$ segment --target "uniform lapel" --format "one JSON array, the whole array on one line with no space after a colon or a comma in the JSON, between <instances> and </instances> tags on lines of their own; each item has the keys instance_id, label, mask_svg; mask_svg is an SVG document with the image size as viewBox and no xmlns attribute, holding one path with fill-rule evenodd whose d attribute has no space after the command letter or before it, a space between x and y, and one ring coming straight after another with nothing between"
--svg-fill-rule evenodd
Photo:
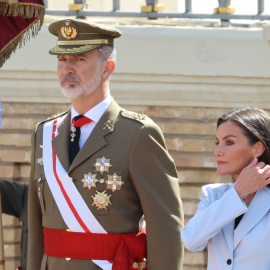
<instances>
[{"instance_id":1,"label":"uniform lapel","mask_svg":"<svg viewBox=\"0 0 270 270\"><path fill-rule=\"evenodd\" d=\"M113 132L115 122L118 116L121 109L116 102L112 99L111 103L97 124L89 137L82 148L79 152L70 166L68 173L69 173L76 167L96 152L98 151L107 144L106 139L105 141L105 136L110 133Z\"/></svg>"},{"instance_id":2,"label":"uniform lapel","mask_svg":"<svg viewBox=\"0 0 270 270\"><path fill-rule=\"evenodd\" d=\"M246 212L238 226L234 232L234 250L243 238L265 215L269 210L270 208L270 190L267 186L257 192L251 203L248 208L248 211Z\"/></svg>"},{"instance_id":3,"label":"uniform lapel","mask_svg":"<svg viewBox=\"0 0 270 270\"><path fill-rule=\"evenodd\" d=\"M69 111L66 116L62 123L58 128L58 134L54 139L52 142L54 149L59 160L65 170L68 171L69 167L69 147L68 149L69 143L68 141L70 137L69 135L70 133L70 124L71 112Z\"/></svg>"}]
</instances>

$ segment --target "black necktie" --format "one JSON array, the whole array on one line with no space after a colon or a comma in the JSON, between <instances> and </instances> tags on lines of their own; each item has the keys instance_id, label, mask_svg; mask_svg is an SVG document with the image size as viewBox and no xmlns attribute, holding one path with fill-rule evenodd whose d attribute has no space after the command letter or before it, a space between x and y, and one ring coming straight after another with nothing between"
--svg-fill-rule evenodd
<instances>
[{"instance_id":1,"label":"black necktie","mask_svg":"<svg viewBox=\"0 0 270 270\"><path fill-rule=\"evenodd\" d=\"M90 123L91 121L90 119L82 115L78 115L72 119L72 128L70 133L69 148L69 154L70 164L71 164L80 150L79 143L80 136L81 132L80 131L80 127L85 124Z\"/></svg>"}]
</instances>

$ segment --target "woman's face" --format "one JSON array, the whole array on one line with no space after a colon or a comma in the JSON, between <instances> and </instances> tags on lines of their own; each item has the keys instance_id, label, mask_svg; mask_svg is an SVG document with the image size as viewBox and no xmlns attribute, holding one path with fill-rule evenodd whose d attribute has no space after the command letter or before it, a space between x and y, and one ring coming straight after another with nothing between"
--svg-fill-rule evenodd
<instances>
[{"instance_id":1,"label":"woman's face","mask_svg":"<svg viewBox=\"0 0 270 270\"><path fill-rule=\"evenodd\" d=\"M232 121L226 121L219 126L217 130L217 145L216 149L214 153L216 157L217 163L217 173L220 175L232 175L235 180L237 179L242 169L248 165L256 156L256 149L257 143L251 146L247 137L243 132L243 130Z\"/></svg>"}]
</instances>

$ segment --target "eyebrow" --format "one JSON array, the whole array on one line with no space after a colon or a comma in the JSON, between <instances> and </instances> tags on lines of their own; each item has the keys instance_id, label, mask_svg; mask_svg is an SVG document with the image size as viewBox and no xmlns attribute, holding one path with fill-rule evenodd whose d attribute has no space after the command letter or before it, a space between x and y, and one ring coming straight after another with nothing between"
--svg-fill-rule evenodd
<instances>
[{"instance_id":1,"label":"eyebrow","mask_svg":"<svg viewBox=\"0 0 270 270\"><path fill-rule=\"evenodd\" d=\"M223 137L223 140L228 139L226 138L232 137L237 138L237 136L233 135L225 135L227 136ZM216 139L217 140L218 140L217 136Z\"/></svg>"}]
</instances>

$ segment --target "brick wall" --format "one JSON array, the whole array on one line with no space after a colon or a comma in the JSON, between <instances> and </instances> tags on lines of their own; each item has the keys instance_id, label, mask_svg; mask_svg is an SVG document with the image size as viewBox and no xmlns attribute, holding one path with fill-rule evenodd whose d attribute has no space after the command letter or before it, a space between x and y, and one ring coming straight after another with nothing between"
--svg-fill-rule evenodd
<instances>
[{"instance_id":1,"label":"brick wall","mask_svg":"<svg viewBox=\"0 0 270 270\"><path fill-rule=\"evenodd\" d=\"M203 184L224 181L229 182L230 178L222 178L217 176L215 170L216 165L213 153L215 146L215 120L224 112L230 109L212 108L178 107L136 106L122 104L126 109L146 114L152 118L161 128L165 136L167 146L175 161L179 174L179 180L185 215L185 223L195 213L200 195L200 188ZM28 182L30 171L31 145L31 135L36 123L48 117L53 114L64 111L69 108L69 104L51 104L29 103L3 102L3 129L0 133L0 177L11 181ZM3 215L5 249L6 265L6 269L13 269L19 264L20 254L20 227L17 219L7 215ZM190 253L186 250L184 259L185 265L185 270L206 269L207 252Z\"/></svg>"}]
</instances>

